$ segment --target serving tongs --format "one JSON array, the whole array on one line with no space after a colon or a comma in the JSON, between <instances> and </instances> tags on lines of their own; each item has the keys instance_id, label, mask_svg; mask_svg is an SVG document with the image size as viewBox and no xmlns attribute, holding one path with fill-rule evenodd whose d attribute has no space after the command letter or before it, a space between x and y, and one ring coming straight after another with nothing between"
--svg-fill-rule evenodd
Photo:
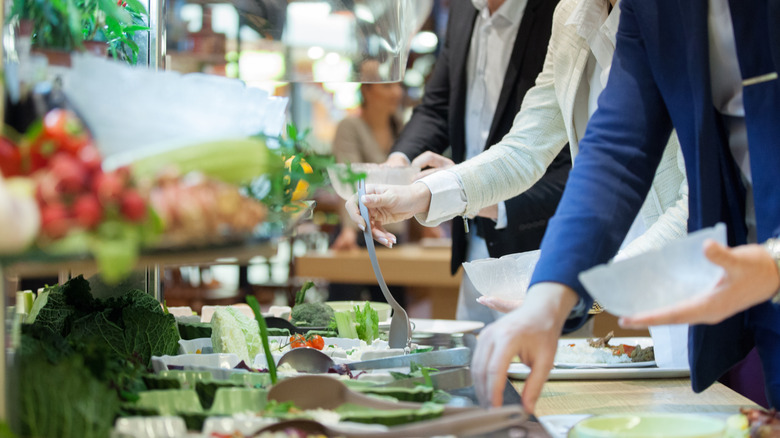
<instances>
[{"instance_id":1,"label":"serving tongs","mask_svg":"<svg viewBox=\"0 0 780 438\"><path fill-rule=\"evenodd\" d=\"M366 227L363 231L364 237L374 273L381 290L386 300L393 310L390 327L388 344L390 348L404 348L407 352L410 348L412 333L411 325L407 314L403 307L398 304L389 290L381 272L376 255L375 247L372 234L371 223L367 208L362 204L362 198L365 194L365 180L362 179L357 182L358 194L358 204L361 215L366 223Z\"/></svg>"}]
</instances>

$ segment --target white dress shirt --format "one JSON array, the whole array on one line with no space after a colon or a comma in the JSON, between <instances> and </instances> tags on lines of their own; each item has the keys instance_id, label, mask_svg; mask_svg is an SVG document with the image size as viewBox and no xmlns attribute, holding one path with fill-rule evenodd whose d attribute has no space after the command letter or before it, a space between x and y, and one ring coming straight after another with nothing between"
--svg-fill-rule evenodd
<instances>
[{"instance_id":1,"label":"white dress shirt","mask_svg":"<svg viewBox=\"0 0 780 438\"><path fill-rule=\"evenodd\" d=\"M756 243L756 223L752 189L752 183L743 97L742 79L737 56L736 45L728 0L709 0L708 26L709 34L709 53L711 88L714 107L724 116L729 133L729 144L732 156L737 164L746 188L746 223L748 230L748 243Z\"/></svg>"},{"instance_id":2,"label":"white dress shirt","mask_svg":"<svg viewBox=\"0 0 780 438\"><path fill-rule=\"evenodd\" d=\"M485 0L472 0L473 5L479 12L474 24L466 66L467 85L465 127L466 160L475 157L484 150L498 103L506 72L514 48L517 32L528 0L507 0L491 15ZM467 261L489 257L487 246L483 238L477 235L475 230L470 230ZM496 229L501 229L507 226L507 221L505 202L499 202Z\"/></svg>"},{"instance_id":3,"label":"white dress shirt","mask_svg":"<svg viewBox=\"0 0 780 438\"><path fill-rule=\"evenodd\" d=\"M596 109L598 97L606 85L614 51L619 18L619 7L614 7L610 13L608 3L604 0L581 0L565 24L575 27L578 35L587 41L590 48L590 58L587 65L587 74L583 75L582 84L578 89L574 111L574 125L578 139L583 138L588 120ZM451 171L442 171L423 179L419 182L427 185L432 194L428 213L417 215L417 220L426 225L435 225L427 218L441 218L459 215L466 210L467 202L465 194L458 177ZM644 232L644 223L640 220L636 220L629 234L630 240ZM467 128L467 141L470 133ZM484 150L484 144L478 151ZM508 6L509 1L503 5ZM472 158L471 154L466 158Z\"/></svg>"}]
</instances>

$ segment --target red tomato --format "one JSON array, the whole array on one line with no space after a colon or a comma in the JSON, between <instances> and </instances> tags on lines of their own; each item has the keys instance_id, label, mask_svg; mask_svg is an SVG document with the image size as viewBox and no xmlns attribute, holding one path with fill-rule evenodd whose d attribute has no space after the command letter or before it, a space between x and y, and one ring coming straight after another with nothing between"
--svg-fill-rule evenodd
<instances>
[{"instance_id":1,"label":"red tomato","mask_svg":"<svg viewBox=\"0 0 780 438\"><path fill-rule=\"evenodd\" d=\"M83 146L89 143L89 135L77 117L71 112L67 110L57 108L48 112L45 116L43 121L44 129L44 135L48 138L55 140L58 144L59 148L75 156Z\"/></svg>"},{"instance_id":2,"label":"red tomato","mask_svg":"<svg viewBox=\"0 0 780 438\"><path fill-rule=\"evenodd\" d=\"M0 137L0 173L7 178L20 175L22 174L21 161L21 154L19 148L9 140L3 137Z\"/></svg>"},{"instance_id":3,"label":"red tomato","mask_svg":"<svg viewBox=\"0 0 780 438\"><path fill-rule=\"evenodd\" d=\"M290 348L296 348L305 347L308 345L304 336L300 334L297 334L290 337Z\"/></svg>"},{"instance_id":4,"label":"red tomato","mask_svg":"<svg viewBox=\"0 0 780 438\"><path fill-rule=\"evenodd\" d=\"M308 340L307 345L318 350L322 350L324 347L324 342L323 338L319 335L311 335Z\"/></svg>"},{"instance_id":5,"label":"red tomato","mask_svg":"<svg viewBox=\"0 0 780 438\"><path fill-rule=\"evenodd\" d=\"M621 344L622 347L625 354L630 356L633 351L634 351L636 347L624 344Z\"/></svg>"}]
</instances>

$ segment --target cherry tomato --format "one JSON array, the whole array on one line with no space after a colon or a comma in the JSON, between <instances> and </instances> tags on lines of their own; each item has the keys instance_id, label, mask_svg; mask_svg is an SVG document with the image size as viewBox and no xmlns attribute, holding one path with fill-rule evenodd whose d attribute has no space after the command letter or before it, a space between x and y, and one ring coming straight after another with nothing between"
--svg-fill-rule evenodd
<instances>
[{"instance_id":1,"label":"cherry tomato","mask_svg":"<svg viewBox=\"0 0 780 438\"><path fill-rule=\"evenodd\" d=\"M322 350L324 347L324 341L321 335L313 335L311 336L310 336L307 342L307 345L318 350Z\"/></svg>"},{"instance_id":2,"label":"cherry tomato","mask_svg":"<svg viewBox=\"0 0 780 438\"><path fill-rule=\"evenodd\" d=\"M307 342L304 336L300 334L297 334L290 337L290 348L294 349L295 348L305 347L307 346Z\"/></svg>"},{"instance_id":3,"label":"cherry tomato","mask_svg":"<svg viewBox=\"0 0 780 438\"><path fill-rule=\"evenodd\" d=\"M19 148L9 140L3 137L0 137L0 173L7 178L20 175L22 174L21 163L21 154Z\"/></svg>"}]
</instances>

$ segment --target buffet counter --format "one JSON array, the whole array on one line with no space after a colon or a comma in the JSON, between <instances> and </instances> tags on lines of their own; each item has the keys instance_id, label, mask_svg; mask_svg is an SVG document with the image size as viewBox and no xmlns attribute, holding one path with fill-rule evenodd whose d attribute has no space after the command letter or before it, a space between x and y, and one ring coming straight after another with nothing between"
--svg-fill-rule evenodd
<instances>
[{"instance_id":1,"label":"buffet counter","mask_svg":"<svg viewBox=\"0 0 780 438\"><path fill-rule=\"evenodd\" d=\"M673 379L617 380L582 381L547 381L536 407L537 416L572 414L606 414L633 412L708 413L737 414L740 407L758 407L753 402L720 383L716 383L702 393L697 394L692 391L690 379L686 378ZM512 381L518 392L522 391L523 381Z\"/></svg>"},{"instance_id":2,"label":"buffet counter","mask_svg":"<svg viewBox=\"0 0 780 438\"><path fill-rule=\"evenodd\" d=\"M450 247L426 247L410 244L404 244L391 249L378 248L377 256L382 273L388 285L406 286L408 295L414 300L424 299L431 300L432 318L441 319L454 319L459 287L462 275L462 270L454 276L450 275L450 263L451 251ZM294 275L303 278L317 278L336 283L365 284L376 284L376 279L373 272L367 250L361 248L349 251L310 252L294 260Z\"/></svg>"}]
</instances>

